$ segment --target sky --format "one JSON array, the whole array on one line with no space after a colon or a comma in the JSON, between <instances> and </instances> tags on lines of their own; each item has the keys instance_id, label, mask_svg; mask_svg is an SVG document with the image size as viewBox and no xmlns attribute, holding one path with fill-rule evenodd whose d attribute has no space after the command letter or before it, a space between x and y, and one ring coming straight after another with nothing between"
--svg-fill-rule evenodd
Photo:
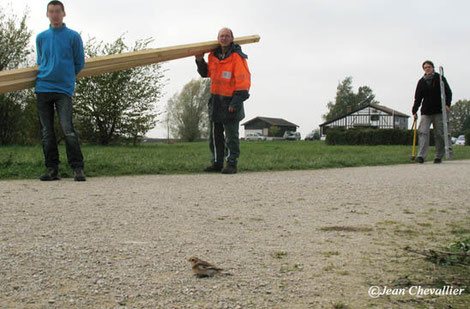
<instances>
[{"instance_id":1,"label":"sky","mask_svg":"<svg viewBox=\"0 0 470 309\"><path fill-rule=\"evenodd\" d=\"M155 38L150 48L156 48L215 40L219 28L230 27L236 37L258 34L261 38L260 42L241 46L247 55L252 81L249 99L245 103L246 118L241 123L258 116L281 118L297 124L303 137L324 122L322 117L327 111L327 103L334 100L338 83L352 75L354 91L365 85L371 88L380 104L410 115L417 81L423 74L421 65L424 60L432 60L436 67L442 66L453 93L453 103L462 99L470 99L470 86L464 75L469 66L465 61L470 54L470 0L308 0L272 1L239 0L232 2L200 0L145 1L141 0L127 1L117 0L109 1L63 1L67 14L64 20L68 27L81 33L85 43L90 36L110 43L124 33L129 46L138 39ZM193 57L168 62L163 65L168 82L164 89L164 95L158 104L160 111L164 110L168 99L183 88L191 79L199 78ZM36 35L49 27L49 22L45 15L48 1L36 0L0 0L3 8L11 7L16 15L22 15L26 8L29 12L28 26L33 32L32 45ZM146 135L152 137L166 137L166 126L160 125ZM245 133L241 127L241 137Z\"/></svg>"}]
</instances>

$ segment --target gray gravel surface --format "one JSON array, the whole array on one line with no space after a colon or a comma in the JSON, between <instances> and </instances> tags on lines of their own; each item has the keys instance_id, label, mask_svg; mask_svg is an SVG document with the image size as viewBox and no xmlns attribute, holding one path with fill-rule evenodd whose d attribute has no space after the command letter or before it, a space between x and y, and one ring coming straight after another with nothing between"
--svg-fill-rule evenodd
<instances>
[{"instance_id":1,"label":"gray gravel surface","mask_svg":"<svg viewBox=\"0 0 470 309\"><path fill-rule=\"evenodd\" d=\"M330 308L344 304L351 308L361 308L367 305L394 306L390 300L369 298L367 292L371 284L386 284L403 264L403 246L408 245L419 246L427 243L427 228L444 229L459 218L470 217L468 202L470 183L470 161L450 161L439 165L428 163L424 164L303 171L244 173L233 175L204 174L190 175L89 178L85 183L77 183L69 179L53 182L42 182L34 180L0 181L0 308ZM234 275L200 279L193 276L187 258L193 254L231 271ZM411 236L399 233L408 228L417 231Z\"/></svg>"}]
</instances>

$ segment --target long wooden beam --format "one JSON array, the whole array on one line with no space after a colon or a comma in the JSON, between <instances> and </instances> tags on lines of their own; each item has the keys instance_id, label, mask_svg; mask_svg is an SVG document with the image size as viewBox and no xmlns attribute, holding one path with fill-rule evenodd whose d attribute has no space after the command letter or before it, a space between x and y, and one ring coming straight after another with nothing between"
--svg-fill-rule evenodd
<instances>
[{"instance_id":1,"label":"long wooden beam","mask_svg":"<svg viewBox=\"0 0 470 309\"><path fill-rule=\"evenodd\" d=\"M207 42L181 45L154 49L149 49L140 51L103 56L86 59L85 68L76 76L78 78L102 74L131 68L146 65L172 60L193 56L198 54L210 52L218 46L218 41L209 41ZM34 87L38 68L38 66L20 69L4 71L0 71L0 94ZM257 34L252 36L238 37L234 41L239 44L246 44L259 42L260 38Z\"/></svg>"}]
</instances>

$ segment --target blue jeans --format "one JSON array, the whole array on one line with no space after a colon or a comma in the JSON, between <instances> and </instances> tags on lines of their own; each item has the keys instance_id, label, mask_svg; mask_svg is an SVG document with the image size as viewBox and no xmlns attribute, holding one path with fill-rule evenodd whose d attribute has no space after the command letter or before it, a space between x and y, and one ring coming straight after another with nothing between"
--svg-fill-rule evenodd
<instances>
[{"instance_id":1,"label":"blue jeans","mask_svg":"<svg viewBox=\"0 0 470 309\"><path fill-rule=\"evenodd\" d=\"M37 106L40 123L43 152L45 157L45 163L46 167L58 168L59 162L59 155L56 138L54 131L54 107L56 109L60 125L65 137L66 150L68 162L72 169L80 168L84 167L83 157L80 146L78 137L74 129L72 118L73 110L72 99L66 95L61 93L37 93Z\"/></svg>"}]
</instances>

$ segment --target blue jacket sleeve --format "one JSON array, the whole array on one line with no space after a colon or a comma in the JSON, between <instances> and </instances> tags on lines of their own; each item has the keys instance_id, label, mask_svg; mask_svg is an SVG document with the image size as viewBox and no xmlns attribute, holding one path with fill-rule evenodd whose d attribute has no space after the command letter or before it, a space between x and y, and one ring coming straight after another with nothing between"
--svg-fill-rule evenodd
<instances>
[{"instance_id":1,"label":"blue jacket sleeve","mask_svg":"<svg viewBox=\"0 0 470 309\"><path fill-rule=\"evenodd\" d=\"M85 64L85 60L83 44L82 40L80 36L81 35L76 35L73 42L73 52L74 58L75 72L76 76L83 68Z\"/></svg>"}]
</instances>

